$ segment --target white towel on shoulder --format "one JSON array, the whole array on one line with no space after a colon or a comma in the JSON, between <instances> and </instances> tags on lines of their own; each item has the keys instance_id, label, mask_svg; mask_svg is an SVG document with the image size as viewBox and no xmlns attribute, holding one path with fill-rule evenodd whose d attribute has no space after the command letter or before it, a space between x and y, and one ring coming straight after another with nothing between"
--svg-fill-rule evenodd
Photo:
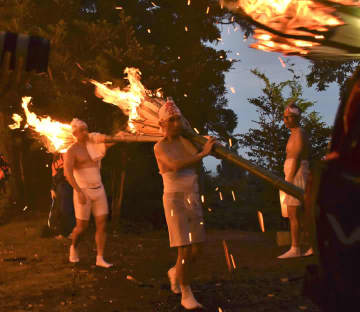
<instances>
[{"instance_id":1,"label":"white towel on shoulder","mask_svg":"<svg viewBox=\"0 0 360 312\"><path fill-rule=\"evenodd\" d=\"M89 139L86 144L87 150L91 159L94 161L101 161L101 159L105 156L106 152L106 148L105 141L106 135L105 135L98 133L89 133Z\"/></svg>"}]
</instances>

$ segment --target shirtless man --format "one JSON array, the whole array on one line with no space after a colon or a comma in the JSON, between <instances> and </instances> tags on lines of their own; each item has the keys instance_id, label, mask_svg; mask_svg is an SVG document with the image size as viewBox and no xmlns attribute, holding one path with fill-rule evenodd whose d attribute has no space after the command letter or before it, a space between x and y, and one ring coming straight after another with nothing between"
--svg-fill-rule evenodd
<instances>
[{"instance_id":1,"label":"shirtless man","mask_svg":"<svg viewBox=\"0 0 360 312\"><path fill-rule=\"evenodd\" d=\"M65 155L64 170L65 175L68 181L74 190L74 205L76 221L76 225L72 233L72 242L70 249L69 261L73 263L79 262L77 247L81 235L88 226L91 212L94 217L96 225L96 232L95 237L97 248L96 266L108 268L113 265L106 262L103 257L104 250L106 239L106 234L105 230L108 213L108 204L104 188L101 179L100 170L101 158L104 157L107 148L122 140L121 136L117 137L112 137L94 133L89 134L87 124L79 119L74 119L71 123L73 134L77 141L70 147Z\"/></svg>"},{"instance_id":2,"label":"shirtless man","mask_svg":"<svg viewBox=\"0 0 360 312\"><path fill-rule=\"evenodd\" d=\"M307 179L310 172L308 159L309 155L309 140L305 132L300 126L301 111L295 104L291 104L284 110L284 121L285 125L291 132L286 148L286 159L284 166L285 180L303 189L305 189ZM291 241L292 241L290 250L278 257L280 259L291 258L303 256L307 256L312 254L312 250L311 248L302 255L300 248L300 237L301 217L302 213L301 208L301 202L296 198L286 194L284 201L284 203L287 207L287 211L290 223L291 235Z\"/></svg>"},{"instance_id":3,"label":"shirtless man","mask_svg":"<svg viewBox=\"0 0 360 312\"><path fill-rule=\"evenodd\" d=\"M160 172L162 176L164 185L163 204L169 233L170 247L176 247L178 251L177 264L168 271L168 275L170 282L172 292L177 294L182 293L181 304L186 309L194 309L202 307L194 297L190 287L192 277L191 273L194 262L197 257L201 243L205 241L205 234L202 210L199 193L198 178L196 172L196 168L204 157L209 155L215 142L215 138L210 138L200 153L191 142L181 136L182 124L182 118L181 113L173 101L168 101L160 110L159 115L160 125L164 133L164 138L154 146L154 150Z\"/></svg>"}]
</instances>

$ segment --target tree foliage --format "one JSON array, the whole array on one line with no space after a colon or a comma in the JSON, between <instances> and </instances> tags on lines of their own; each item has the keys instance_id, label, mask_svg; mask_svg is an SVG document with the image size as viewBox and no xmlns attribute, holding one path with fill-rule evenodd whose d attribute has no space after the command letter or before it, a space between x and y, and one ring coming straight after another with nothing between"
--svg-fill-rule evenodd
<instances>
[{"instance_id":1,"label":"tree foliage","mask_svg":"<svg viewBox=\"0 0 360 312\"><path fill-rule=\"evenodd\" d=\"M310 142L312 148L311 159L321 158L325 154L331 130L321 119L318 113L314 111L308 112L314 103L303 98L303 89L297 77L293 79L278 83L274 83L269 80L266 75L257 70L251 72L265 83L265 87L262 89L263 95L256 98L249 99L250 103L255 106L260 118L255 121L256 127L250 128L248 132L238 136L240 145L245 148L247 154L252 161L261 166L270 170L278 175L282 175L283 169L283 164L286 157L286 144L289 136L289 132L283 124L283 113L286 106L290 101L294 101L302 109L302 125L309 136ZM288 96L284 91L289 90Z\"/></svg>"}]
</instances>

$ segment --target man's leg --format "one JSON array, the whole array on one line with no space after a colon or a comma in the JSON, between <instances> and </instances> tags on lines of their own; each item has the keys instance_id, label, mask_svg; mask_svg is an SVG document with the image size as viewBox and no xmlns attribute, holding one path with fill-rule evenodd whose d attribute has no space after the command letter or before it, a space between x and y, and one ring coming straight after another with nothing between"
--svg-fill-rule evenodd
<instances>
[{"instance_id":1,"label":"man's leg","mask_svg":"<svg viewBox=\"0 0 360 312\"><path fill-rule=\"evenodd\" d=\"M97 247L97 256L96 265L99 266L103 267L108 268L112 266L112 264L106 262L103 258L104 251L106 240L106 226L108 214L104 215L98 216L95 217L96 229L95 239Z\"/></svg>"},{"instance_id":2,"label":"man's leg","mask_svg":"<svg viewBox=\"0 0 360 312\"><path fill-rule=\"evenodd\" d=\"M299 206L287 206L289 220L290 224L291 238L291 247L289 251L282 255L277 258L281 258L279 259L289 258L300 257L301 255L300 242L300 225L301 227L300 220L301 216L300 215L301 211Z\"/></svg>"},{"instance_id":3,"label":"man's leg","mask_svg":"<svg viewBox=\"0 0 360 312\"><path fill-rule=\"evenodd\" d=\"M72 233L72 243L70 247L70 252L69 261L74 263L75 262L79 262L79 258L78 253L76 248L83 233L86 229L88 226L88 220L84 220L76 219L76 225Z\"/></svg>"},{"instance_id":4,"label":"man's leg","mask_svg":"<svg viewBox=\"0 0 360 312\"><path fill-rule=\"evenodd\" d=\"M178 281L179 281L182 295L181 304L187 309L193 309L197 308L202 307L197 301L194 297L190 287L190 283L192 279L192 274L193 258L194 260L193 253L193 245L188 246L178 247L178 256L176 266L176 273ZM194 246L194 256L196 251Z\"/></svg>"}]
</instances>

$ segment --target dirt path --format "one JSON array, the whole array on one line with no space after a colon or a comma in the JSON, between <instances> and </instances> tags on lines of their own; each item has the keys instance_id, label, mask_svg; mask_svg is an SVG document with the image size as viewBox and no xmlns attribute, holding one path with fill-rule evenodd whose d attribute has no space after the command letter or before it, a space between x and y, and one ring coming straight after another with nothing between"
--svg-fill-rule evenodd
<instances>
[{"instance_id":1,"label":"dirt path","mask_svg":"<svg viewBox=\"0 0 360 312\"><path fill-rule=\"evenodd\" d=\"M74 266L67 262L68 250L70 241L39 237L40 230L46 219L45 215L24 217L0 228L0 312L38 311L90 312L182 311L179 298L169 292L166 274L167 269L174 263L176 254L168 248L167 232L145 233L140 235L110 234L105 258L116 264L113 269L105 270L94 267L95 251L92 228L80 247L81 264ZM275 257L282 251L275 244L272 233L254 233L235 231L210 231L207 246L199 265L198 274L193 286L197 299L207 307L207 311L244 311L319 311L309 301L301 296L301 280L282 282L282 278L301 276L307 264L311 263L314 259L306 258L278 261ZM237 268L233 274L228 274L222 244L223 239L227 240L230 250L234 257ZM138 284L127 279L128 274L144 284Z\"/></svg>"}]
</instances>

